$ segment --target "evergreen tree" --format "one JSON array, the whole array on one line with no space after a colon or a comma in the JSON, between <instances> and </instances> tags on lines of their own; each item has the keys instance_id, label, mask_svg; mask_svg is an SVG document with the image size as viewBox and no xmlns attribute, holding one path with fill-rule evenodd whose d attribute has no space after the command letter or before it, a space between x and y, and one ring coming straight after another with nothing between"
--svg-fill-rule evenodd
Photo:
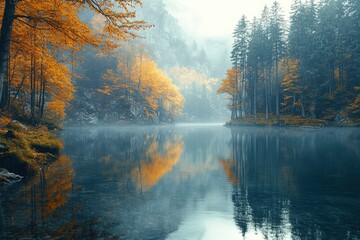
<instances>
[{"instance_id":1,"label":"evergreen tree","mask_svg":"<svg viewBox=\"0 0 360 240\"><path fill-rule=\"evenodd\" d=\"M236 100L236 104L238 107L238 113L236 113L236 116L240 115L241 117L245 117L245 113L246 79L246 71L248 44L248 26L247 21L245 16L243 15L236 26L233 34L234 40L233 48L231 54L231 58L233 66L238 69L241 74L240 76L237 76L236 86L237 92Z\"/></svg>"},{"instance_id":2,"label":"evergreen tree","mask_svg":"<svg viewBox=\"0 0 360 240\"><path fill-rule=\"evenodd\" d=\"M272 50L272 56L274 64L275 70L275 99L276 97L275 110L276 116L279 121L280 118L280 92L279 69L279 63L281 58L286 55L285 45L286 45L285 41L284 18L281 12L281 8L278 2L276 0L272 6L271 10L270 21L270 38Z\"/></svg>"}]
</instances>

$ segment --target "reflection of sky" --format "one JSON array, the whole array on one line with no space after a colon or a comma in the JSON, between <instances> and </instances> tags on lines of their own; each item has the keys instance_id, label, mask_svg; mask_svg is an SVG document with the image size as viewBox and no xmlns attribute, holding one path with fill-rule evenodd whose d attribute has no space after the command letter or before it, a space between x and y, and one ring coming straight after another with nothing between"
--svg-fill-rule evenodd
<instances>
[{"instance_id":1,"label":"reflection of sky","mask_svg":"<svg viewBox=\"0 0 360 240\"><path fill-rule=\"evenodd\" d=\"M188 204L184 218L178 229L174 232L168 235L167 239L171 240L180 239L239 239L242 235L233 220L233 210L231 198L231 188L221 179L224 185L217 189L213 189L211 192L207 192L204 197L193 204Z\"/></svg>"}]
</instances>

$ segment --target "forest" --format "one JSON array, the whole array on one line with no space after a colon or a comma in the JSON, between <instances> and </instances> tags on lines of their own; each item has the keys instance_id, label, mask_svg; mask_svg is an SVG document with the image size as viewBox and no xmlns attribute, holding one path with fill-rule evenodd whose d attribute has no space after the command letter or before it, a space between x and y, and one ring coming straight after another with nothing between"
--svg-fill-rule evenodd
<instances>
[{"instance_id":1,"label":"forest","mask_svg":"<svg viewBox=\"0 0 360 240\"><path fill-rule=\"evenodd\" d=\"M42 124L60 126L62 122L69 123L96 124L103 122L132 122L149 123L172 122L179 118L188 121L195 121L209 118L208 114L221 116L226 111L220 97L215 94L220 81L214 76L213 71L222 72L222 68L209 70L209 62L203 48L199 48L195 42L192 47L186 42L176 21L167 11L161 0L147 2L122 0L114 1L52 1L10 0L0 3L1 32L1 101L0 105L2 114L21 121L35 125ZM198 102L197 106L193 106L192 101ZM156 10L161 14L155 15Z\"/></svg>"},{"instance_id":2,"label":"forest","mask_svg":"<svg viewBox=\"0 0 360 240\"><path fill-rule=\"evenodd\" d=\"M240 18L233 33L233 47L231 53L232 67L227 70L226 77L217 91L229 95L228 107L231 112L231 119L235 122L270 124L288 124L292 125L313 124L321 126L325 124L346 125L357 125L360 112L360 50L360 2L356 0L336 0L308 1L294 0L291 7L290 22L286 19L279 2L275 1L271 6L264 6L260 17L249 20L244 16Z\"/></svg>"},{"instance_id":3,"label":"forest","mask_svg":"<svg viewBox=\"0 0 360 240\"><path fill-rule=\"evenodd\" d=\"M146 118L154 118L155 112L171 118L179 114L183 101L181 95L173 83L163 73L146 53L139 53L131 52L125 45L119 55L120 43L139 37L139 31L153 26L136 18L135 6L142 5L140 1L32 1L20 1L12 0L3 2L1 7L3 15L1 42L1 109L11 114L13 118L34 124L47 123L59 125L65 117L66 110L70 108L76 90L75 81L84 77L76 70L83 62L83 53L85 48L99 58L112 54L115 62L113 72L109 69L97 81L103 80L104 84L98 86L97 91L106 97L111 95L128 105L133 102L133 108L140 104L144 108L137 114L142 114ZM86 14L91 16L90 22L85 21Z\"/></svg>"}]
</instances>

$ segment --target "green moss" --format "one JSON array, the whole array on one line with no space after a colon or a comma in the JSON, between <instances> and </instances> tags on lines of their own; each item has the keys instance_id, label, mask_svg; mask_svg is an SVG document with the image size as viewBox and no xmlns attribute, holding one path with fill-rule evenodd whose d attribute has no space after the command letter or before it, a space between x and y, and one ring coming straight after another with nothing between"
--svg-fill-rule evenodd
<instances>
[{"instance_id":1,"label":"green moss","mask_svg":"<svg viewBox=\"0 0 360 240\"><path fill-rule=\"evenodd\" d=\"M5 128L0 131L0 144L6 147L6 151L0 153L0 167L5 168L12 172L22 175L31 175L37 172L48 162L56 157L62 147L62 142L57 138L55 134L51 132L45 127L36 128L12 121Z\"/></svg>"}]
</instances>

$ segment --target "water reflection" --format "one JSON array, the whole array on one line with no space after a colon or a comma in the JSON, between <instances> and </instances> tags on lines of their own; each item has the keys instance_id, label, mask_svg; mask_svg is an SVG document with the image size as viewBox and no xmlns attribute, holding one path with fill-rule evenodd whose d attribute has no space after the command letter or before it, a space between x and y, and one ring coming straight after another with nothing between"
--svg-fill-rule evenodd
<instances>
[{"instance_id":1,"label":"water reflection","mask_svg":"<svg viewBox=\"0 0 360 240\"><path fill-rule=\"evenodd\" d=\"M227 159L219 159L229 180L233 185L232 199L234 204L234 220L244 236L256 232L266 239L355 239L359 238L360 222L360 190L359 186L360 180L357 172L360 168L359 139L359 131L344 131L333 129L316 132L310 131L270 129L239 129L232 131L232 150Z\"/></svg>"},{"instance_id":2,"label":"water reflection","mask_svg":"<svg viewBox=\"0 0 360 240\"><path fill-rule=\"evenodd\" d=\"M75 201L77 198L75 192L81 187L74 184L75 172L72 166L73 164L70 158L65 156L60 156L58 160L50 165L48 168L42 170L38 176L31 180L23 183L16 188L3 193L1 204L0 238L5 239L19 239L31 237L42 239L51 239L55 238L60 239L96 239L100 238L113 239L117 239L116 236L107 232L104 223L99 221L97 217L87 217L84 213L84 207L82 202Z\"/></svg>"},{"instance_id":3,"label":"water reflection","mask_svg":"<svg viewBox=\"0 0 360 240\"><path fill-rule=\"evenodd\" d=\"M64 148L62 157L50 166L37 178L14 189L2 193L0 211L0 239L9 239L25 237L71 239L261 239L356 239L360 237L360 148L360 129L330 129L311 131L298 129L252 128L228 129L221 126L185 126L139 127L68 128L63 133Z\"/></svg>"},{"instance_id":4,"label":"water reflection","mask_svg":"<svg viewBox=\"0 0 360 240\"><path fill-rule=\"evenodd\" d=\"M183 150L183 144L180 138L175 137L172 139L167 139L164 144L159 144L160 141L154 140L154 135L148 138L151 143L146 151L145 158L139 161L138 166L134 168L131 172L132 179L136 184L137 188L145 191L156 185L158 181L176 165L180 159L180 156Z\"/></svg>"}]
</instances>

